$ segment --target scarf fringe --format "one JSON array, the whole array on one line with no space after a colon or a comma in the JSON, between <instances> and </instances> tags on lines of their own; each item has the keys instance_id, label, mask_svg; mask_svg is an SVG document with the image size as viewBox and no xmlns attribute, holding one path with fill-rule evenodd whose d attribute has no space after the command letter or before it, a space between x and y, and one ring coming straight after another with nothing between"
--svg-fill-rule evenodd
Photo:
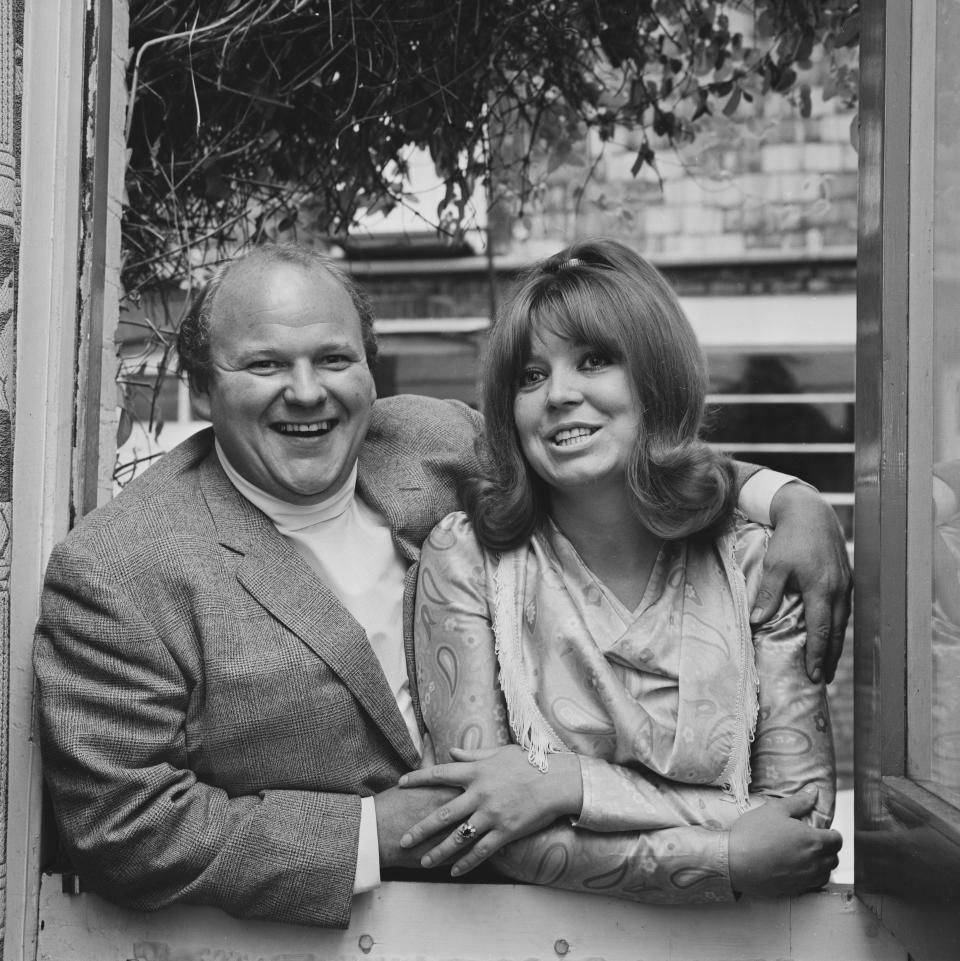
<instances>
[{"instance_id":1,"label":"scarf fringe","mask_svg":"<svg viewBox=\"0 0 960 961\"><path fill-rule=\"evenodd\" d=\"M754 658L750 650L745 665L745 682L742 692L741 703L738 707L733 748L727 763L718 783L735 802L739 813L745 813L749 807L748 799L751 780L750 753L755 733L758 704L757 692L759 683Z\"/></svg>"},{"instance_id":2,"label":"scarf fringe","mask_svg":"<svg viewBox=\"0 0 960 961\"><path fill-rule=\"evenodd\" d=\"M517 550L499 557L494 576L495 598L494 623L495 649L500 669L498 679L506 700L510 726L517 743L526 749L529 763L545 774L548 769L547 754L570 751L549 726L536 704L526 677L522 654L522 586L519 571L521 556Z\"/></svg>"},{"instance_id":3,"label":"scarf fringe","mask_svg":"<svg viewBox=\"0 0 960 961\"><path fill-rule=\"evenodd\" d=\"M742 573L735 563L733 556L733 539L722 553L727 577L734 595L734 604L740 640L741 678L738 694L733 747L723 772L716 783L734 800L740 813L745 813L749 806L749 786L751 782L751 745L754 741L759 708L759 680L753 643L752 631L744 616L746 605L745 586Z\"/></svg>"}]
</instances>

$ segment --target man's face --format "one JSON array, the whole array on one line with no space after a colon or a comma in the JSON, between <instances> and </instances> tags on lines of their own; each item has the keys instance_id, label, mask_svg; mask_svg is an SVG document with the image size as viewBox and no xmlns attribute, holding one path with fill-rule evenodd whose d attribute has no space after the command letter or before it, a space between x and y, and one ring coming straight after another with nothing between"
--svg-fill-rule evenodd
<instances>
[{"instance_id":1,"label":"man's face","mask_svg":"<svg viewBox=\"0 0 960 961\"><path fill-rule=\"evenodd\" d=\"M207 392L193 394L196 410L211 420L215 434L231 465L246 479L267 493L293 504L318 504L333 494L349 476L365 437L375 397L374 381L365 358L360 319L348 293L323 268L308 269L292 264L274 263L240 268L219 290L210 323L211 373Z\"/></svg>"}]
</instances>

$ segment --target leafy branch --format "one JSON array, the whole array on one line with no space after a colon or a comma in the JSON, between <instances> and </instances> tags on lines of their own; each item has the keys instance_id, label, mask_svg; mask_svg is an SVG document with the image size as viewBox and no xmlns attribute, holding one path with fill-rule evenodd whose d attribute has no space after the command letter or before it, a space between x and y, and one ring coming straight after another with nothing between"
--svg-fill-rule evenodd
<instances>
[{"instance_id":1,"label":"leafy branch","mask_svg":"<svg viewBox=\"0 0 960 961\"><path fill-rule=\"evenodd\" d=\"M187 274L198 262L297 224L322 235L344 235L363 213L411 202L405 190L406 159L413 146L428 151L446 188L436 212L422 215L451 240L459 237L474 188L483 183L492 201L508 204L512 216L523 212L551 164L560 163L591 128L608 141L619 127L643 131L633 171L655 166L658 145L687 143L696 137L698 119L713 112L733 116L743 104L772 93L794 98L801 113L810 111L810 91L797 77L819 47L826 52L831 93L853 100L857 73L838 53L858 43L859 0L404 0L131 0L127 197L123 229L123 281L129 294ZM749 30L734 30L746 16Z\"/></svg>"}]
</instances>

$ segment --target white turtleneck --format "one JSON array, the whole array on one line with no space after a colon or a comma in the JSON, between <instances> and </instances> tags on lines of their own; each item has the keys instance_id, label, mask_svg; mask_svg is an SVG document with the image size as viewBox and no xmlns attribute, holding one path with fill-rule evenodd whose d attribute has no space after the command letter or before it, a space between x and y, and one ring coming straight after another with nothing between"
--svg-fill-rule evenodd
<instances>
[{"instance_id":1,"label":"white turtleneck","mask_svg":"<svg viewBox=\"0 0 960 961\"><path fill-rule=\"evenodd\" d=\"M415 717L406 667L403 631L403 603L405 576L410 563L395 548L388 522L356 495L357 464L344 484L323 502L315 505L295 505L279 499L248 482L230 463L218 442L215 449L225 473L237 490L272 521L279 533L288 539L315 573L327 585L366 632L416 748L422 749L422 741ZM373 798L363 798L360 835L354 893L370 890L380 884L378 846Z\"/></svg>"}]
</instances>

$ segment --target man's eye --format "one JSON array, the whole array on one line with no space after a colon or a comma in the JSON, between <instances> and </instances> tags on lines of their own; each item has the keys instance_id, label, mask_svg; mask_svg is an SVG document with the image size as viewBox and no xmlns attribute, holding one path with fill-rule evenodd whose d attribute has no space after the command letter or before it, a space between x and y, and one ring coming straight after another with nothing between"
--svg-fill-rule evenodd
<instances>
[{"instance_id":1,"label":"man's eye","mask_svg":"<svg viewBox=\"0 0 960 961\"><path fill-rule=\"evenodd\" d=\"M346 356L341 354L332 354L321 357L319 361L320 365L326 368L331 369L340 370L344 369L352 363L352 358Z\"/></svg>"},{"instance_id":2,"label":"man's eye","mask_svg":"<svg viewBox=\"0 0 960 961\"><path fill-rule=\"evenodd\" d=\"M281 362L273 359L258 359L250 362L247 366L247 369L258 373L265 373L280 369L283 366Z\"/></svg>"}]
</instances>

